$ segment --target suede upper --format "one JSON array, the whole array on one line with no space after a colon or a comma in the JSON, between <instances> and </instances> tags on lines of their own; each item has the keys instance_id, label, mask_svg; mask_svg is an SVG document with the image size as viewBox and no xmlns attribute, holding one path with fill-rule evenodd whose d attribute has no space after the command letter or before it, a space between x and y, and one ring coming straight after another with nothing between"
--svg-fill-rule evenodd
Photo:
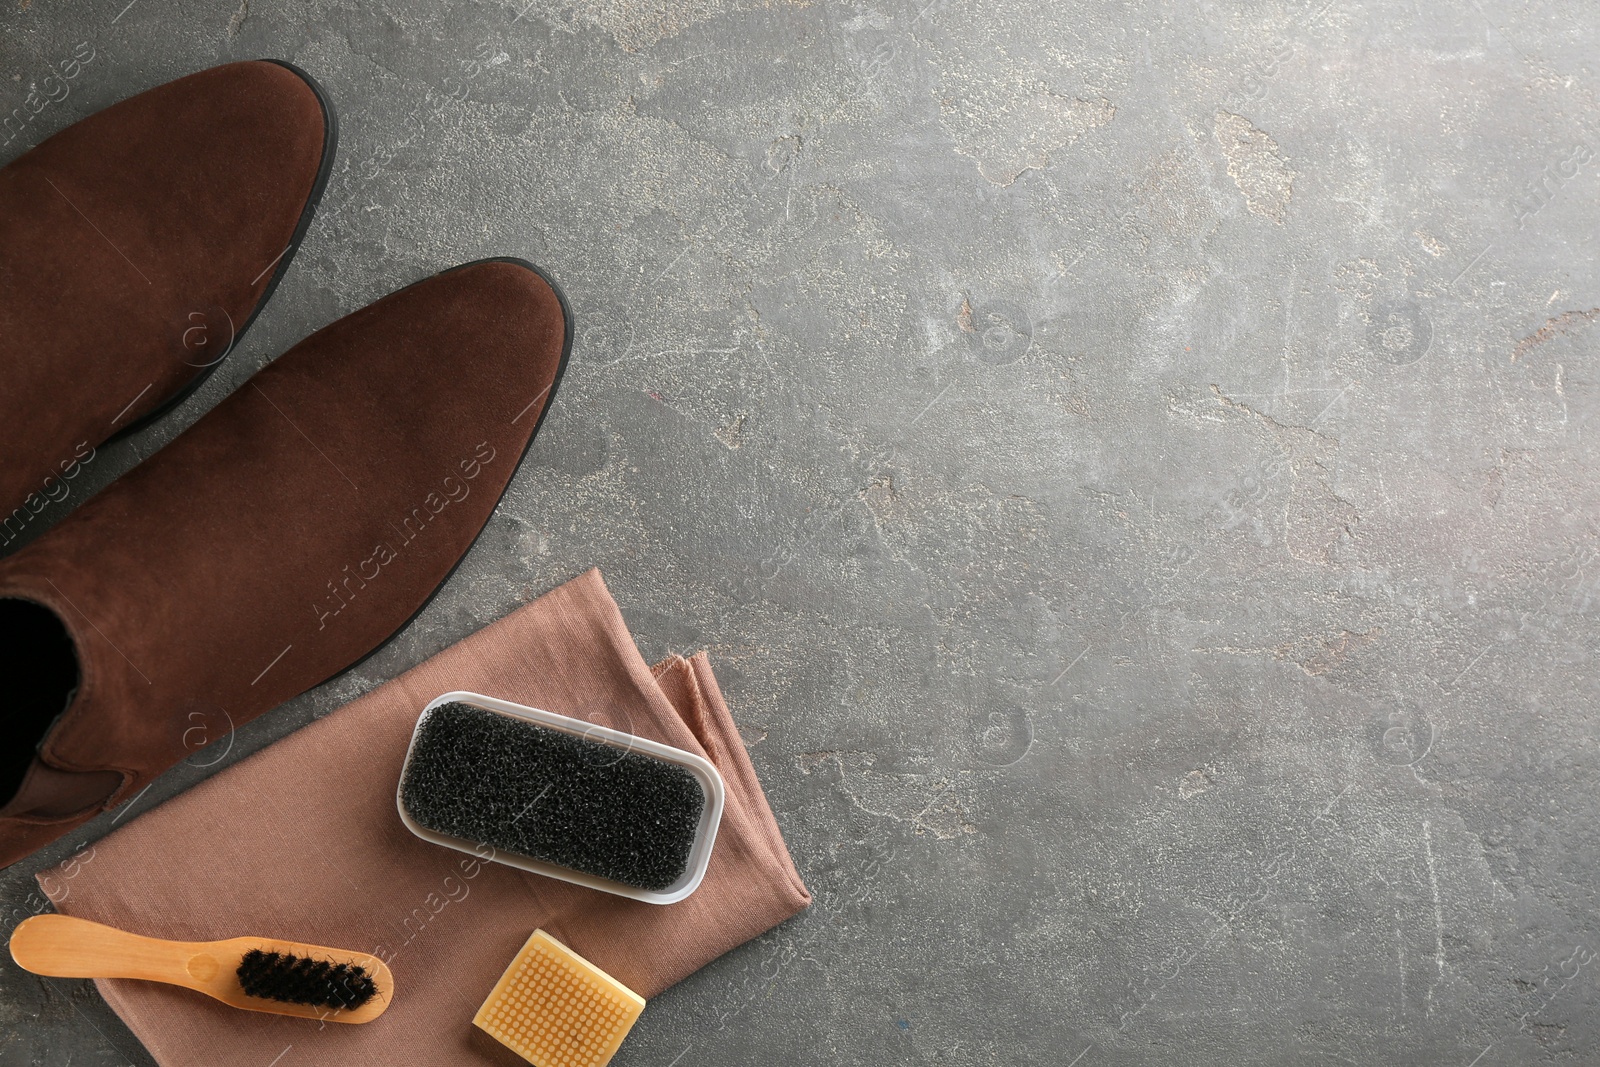
<instances>
[{"instance_id":1,"label":"suede upper","mask_svg":"<svg viewBox=\"0 0 1600 1067\"><path fill-rule=\"evenodd\" d=\"M43 603L64 621L78 654L80 679L77 696L40 748L44 766L75 772L115 771L124 777L111 802L124 800L169 766L272 707L326 680L379 646L417 612L460 559L493 512L551 398L569 344L569 325L559 296L539 274L515 262L485 261L432 277L348 316L308 337L237 390L161 451L104 490L40 539L0 563L0 595ZM69 818L43 815L21 796L0 824L0 867L88 818L104 804Z\"/></svg>"},{"instance_id":2,"label":"suede upper","mask_svg":"<svg viewBox=\"0 0 1600 1067\"><path fill-rule=\"evenodd\" d=\"M60 132L0 170L0 362L6 381L0 396L0 549L4 548L106 439L169 402L219 360L268 293L308 212L332 137L318 94L297 72L272 62L251 61L216 67L163 85L103 110Z\"/></svg>"}]
</instances>

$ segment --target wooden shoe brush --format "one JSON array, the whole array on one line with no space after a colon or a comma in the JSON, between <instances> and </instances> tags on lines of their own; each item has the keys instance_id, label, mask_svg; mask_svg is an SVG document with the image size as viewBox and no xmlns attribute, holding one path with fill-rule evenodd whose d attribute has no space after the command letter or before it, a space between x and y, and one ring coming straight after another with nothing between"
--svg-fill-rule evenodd
<instances>
[{"instance_id":1,"label":"wooden shoe brush","mask_svg":"<svg viewBox=\"0 0 1600 1067\"><path fill-rule=\"evenodd\" d=\"M208 942L178 942L145 937L86 920L57 914L42 914L21 922L10 939L10 952L18 965L31 972L49 976L83 978L128 978L169 983L204 993L235 1008L346 1023L366 1023L382 1014L393 997L393 977L385 964L371 955L282 940L248 937Z\"/></svg>"}]
</instances>

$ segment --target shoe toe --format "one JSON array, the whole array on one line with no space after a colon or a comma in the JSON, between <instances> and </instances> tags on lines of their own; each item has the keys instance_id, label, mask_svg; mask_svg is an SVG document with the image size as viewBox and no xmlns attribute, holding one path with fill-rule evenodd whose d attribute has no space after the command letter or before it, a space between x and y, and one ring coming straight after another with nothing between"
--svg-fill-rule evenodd
<instances>
[{"instance_id":1,"label":"shoe toe","mask_svg":"<svg viewBox=\"0 0 1600 1067\"><path fill-rule=\"evenodd\" d=\"M225 355L266 296L307 225L330 163L336 127L313 83L288 66L251 60L202 71L116 104L60 132L0 171L0 361L7 369L7 390L0 400L1 510L9 513L68 461L183 396Z\"/></svg>"}]
</instances>

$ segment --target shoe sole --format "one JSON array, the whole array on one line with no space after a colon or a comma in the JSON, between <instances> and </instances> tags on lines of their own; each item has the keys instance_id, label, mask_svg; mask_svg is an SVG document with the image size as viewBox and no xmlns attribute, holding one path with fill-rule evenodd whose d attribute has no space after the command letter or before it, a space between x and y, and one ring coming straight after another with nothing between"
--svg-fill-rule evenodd
<instances>
[{"instance_id":1,"label":"shoe sole","mask_svg":"<svg viewBox=\"0 0 1600 1067\"><path fill-rule=\"evenodd\" d=\"M309 229L330 178L338 141L338 119L333 104L320 84L307 72L285 60L267 59L261 60L287 69L303 80L316 96L324 116L324 144L317 175L287 249L281 256L269 282L244 324L235 331L227 353L202 370L196 377L152 411L128 426L117 431L102 443L111 444L145 429L164 418L194 394L212 375L239 343L270 300L294 258Z\"/></svg>"}]
</instances>

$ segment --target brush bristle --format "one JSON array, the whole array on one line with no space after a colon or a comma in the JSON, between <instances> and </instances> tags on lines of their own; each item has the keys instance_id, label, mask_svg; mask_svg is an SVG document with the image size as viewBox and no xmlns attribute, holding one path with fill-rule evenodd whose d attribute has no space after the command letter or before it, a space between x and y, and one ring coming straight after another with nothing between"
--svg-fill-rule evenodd
<instances>
[{"instance_id":1,"label":"brush bristle","mask_svg":"<svg viewBox=\"0 0 1600 1067\"><path fill-rule=\"evenodd\" d=\"M290 954L252 949L243 956L237 974L244 992L250 996L294 1004L349 1010L361 1007L377 993L374 981L361 966L317 960Z\"/></svg>"},{"instance_id":2,"label":"brush bristle","mask_svg":"<svg viewBox=\"0 0 1600 1067\"><path fill-rule=\"evenodd\" d=\"M415 821L433 831L648 890L663 890L682 877L694 845L706 798L699 780L683 767L659 758L458 702L434 708L418 732L401 788L402 804Z\"/></svg>"}]
</instances>

